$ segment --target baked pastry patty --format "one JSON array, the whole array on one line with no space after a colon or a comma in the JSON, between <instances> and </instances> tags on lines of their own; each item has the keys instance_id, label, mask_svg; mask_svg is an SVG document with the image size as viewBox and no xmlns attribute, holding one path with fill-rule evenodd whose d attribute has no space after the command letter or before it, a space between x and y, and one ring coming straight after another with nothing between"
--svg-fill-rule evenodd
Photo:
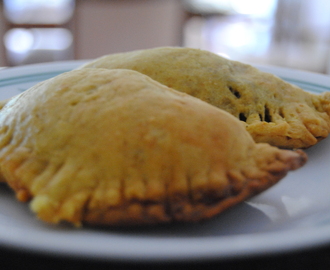
<instances>
[{"instance_id":1,"label":"baked pastry patty","mask_svg":"<svg viewBox=\"0 0 330 270\"><path fill-rule=\"evenodd\" d=\"M30 201L30 207L40 219L52 223L67 221L78 226L85 223L101 225L127 225L150 224L178 221L197 221L209 218L238 203L274 185L290 171L301 167L307 159L303 151L282 150L263 143L256 144L240 122L230 114L189 95L171 89L138 72L128 70L82 69L69 72L40 83L8 101L0 111L0 174L14 190L18 199L23 202Z\"/></svg>"},{"instance_id":2,"label":"baked pastry patty","mask_svg":"<svg viewBox=\"0 0 330 270\"><path fill-rule=\"evenodd\" d=\"M116 69L120 68L136 70L171 88L190 94L230 113L240 120L245 123L246 128L256 142L265 142L283 148L308 148L329 135L330 129L329 107L330 101L330 93L319 95L309 93L271 74L263 72L249 65L235 61L229 60L213 53L207 51L188 48L163 47L151 49L107 55L94 60L81 68L101 68Z\"/></svg>"}]
</instances>

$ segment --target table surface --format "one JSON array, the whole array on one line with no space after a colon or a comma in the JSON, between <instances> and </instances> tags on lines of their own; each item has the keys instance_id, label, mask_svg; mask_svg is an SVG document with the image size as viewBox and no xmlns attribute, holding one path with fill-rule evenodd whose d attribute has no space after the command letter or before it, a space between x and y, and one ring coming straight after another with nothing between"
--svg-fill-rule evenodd
<instances>
[{"instance_id":1,"label":"table surface","mask_svg":"<svg viewBox=\"0 0 330 270\"><path fill-rule=\"evenodd\" d=\"M109 269L119 270L126 269L133 270L137 269L172 270L182 269L186 270L193 269L200 270L218 269L216 270L227 269L242 269L283 270L288 269L293 270L297 269L302 270L330 270L330 245L315 249L278 255L247 258L231 260L196 262L172 263L164 263L160 264L150 263L151 264L142 263L114 262L97 261L80 259L73 259L62 257L54 257L13 250L9 250L4 248L0 248L0 259L1 257L0 267L2 270L9 269L59 269L63 270L68 269L72 270L81 269L98 269L96 270Z\"/></svg>"}]
</instances>

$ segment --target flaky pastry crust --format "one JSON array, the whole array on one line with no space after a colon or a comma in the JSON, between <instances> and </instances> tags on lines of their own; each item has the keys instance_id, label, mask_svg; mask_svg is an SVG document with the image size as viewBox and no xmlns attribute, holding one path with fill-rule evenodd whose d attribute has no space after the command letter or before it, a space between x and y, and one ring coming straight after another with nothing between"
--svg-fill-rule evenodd
<instances>
[{"instance_id":1,"label":"flaky pastry crust","mask_svg":"<svg viewBox=\"0 0 330 270\"><path fill-rule=\"evenodd\" d=\"M197 221L209 218L238 203L274 185L290 171L301 167L306 161L306 155L301 151L280 150L267 144L256 144L240 122L230 114L189 95L171 89L138 72L127 70L83 69L65 73L37 85L8 101L0 112L0 173L15 192L19 201L31 201L30 206L40 219L52 223L67 221L78 226L84 223L102 225L134 225L163 223L177 221Z\"/></svg>"},{"instance_id":2,"label":"flaky pastry crust","mask_svg":"<svg viewBox=\"0 0 330 270\"><path fill-rule=\"evenodd\" d=\"M163 47L159 48L107 55L85 64L82 68L120 68L136 70L171 88L190 94L230 113L245 123L247 131L251 134L256 142L265 142L283 148L308 148L329 135L330 129L330 122L329 113L323 106L329 106L329 99L321 95L312 94L284 81L278 77L261 71L249 65L226 59L211 52L188 48Z\"/></svg>"}]
</instances>

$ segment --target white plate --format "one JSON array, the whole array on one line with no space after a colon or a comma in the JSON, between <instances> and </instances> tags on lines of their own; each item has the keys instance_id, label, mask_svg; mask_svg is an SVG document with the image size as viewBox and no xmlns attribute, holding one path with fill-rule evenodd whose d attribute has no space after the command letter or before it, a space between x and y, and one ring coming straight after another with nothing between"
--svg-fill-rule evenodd
<instances>
[{"instance_id":1,"label":"white plate","mask_svg":"<svg viewBox=\"0 0 330 270\"><path fill-rule=\"evenodd\" d=\"M0 184L0 246L58 255L111 260L148 261L175 261L237 258L267 254L272 254L314 247L330 243L330 165L330 139L326 139L307 151L309 156L309 162L303 168L291 173L278 184L260 195L233 208L211 220L201 224L185 225L167 225L154 228L136 229L106 229L90 228L76 229L69 226L51 226L37 220L29 210L28 205L17 202L13 194L4 184ZM19 93L38 82L75 68L84 61L65 62L33 65L6 69L0 72L0 99L4 99ZM274 67L257 66L262 70L273 73L309 91L319 93L330 89L330 78L322 75Z\"/></svg>"}]
</instances>

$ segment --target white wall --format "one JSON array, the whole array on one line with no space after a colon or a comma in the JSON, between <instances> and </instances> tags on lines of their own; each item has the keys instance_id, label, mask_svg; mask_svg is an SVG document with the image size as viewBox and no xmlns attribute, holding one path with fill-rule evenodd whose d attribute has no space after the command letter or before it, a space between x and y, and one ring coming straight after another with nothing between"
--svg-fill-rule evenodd
<instances>
[{"instance_id":1,"label":"white wall","mask_svg":"<svg viewBox=\"0 0 330 270\"><path fill-rule=\"evenodd\" d=\"M78 0L77 3L75 25L76 59L89 59L101 56L106 54L162 46L177 46L181 44L182 23L184 18L184 12L178 0L175 0L98 0L88 1L84 0Z\"/></svg>"}]
</instances>

